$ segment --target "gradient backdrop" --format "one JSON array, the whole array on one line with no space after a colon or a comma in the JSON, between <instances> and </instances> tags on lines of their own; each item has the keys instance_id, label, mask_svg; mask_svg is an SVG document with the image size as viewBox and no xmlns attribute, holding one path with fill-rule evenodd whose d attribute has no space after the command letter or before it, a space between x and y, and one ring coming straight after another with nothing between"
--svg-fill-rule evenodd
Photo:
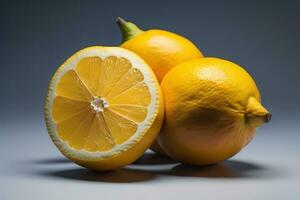
<instances>
[{"instance_id":1,"label":"gradient backdrop","mask_svg":"<svg viewBox=\"0 0 300 200\"><path fill-rule=\"evenodd\" d=\"M254 77L262 94L263 104L273 113L273 120L260 132L265 135L259 144L266 145L275 133L280 135L278 141L283 141L286 146L282 147L281 142L273 149L280 148L284 149L293 146L292 152L280 155L284 157L299 151L300 93L300 47L300 1L213 1L155 1L127 1L0 1L0 61L0 137L7 147L16 145L15 141L30 148L41 140L45 150L41 145L35 149L35 154L28 150L28 155L17 154L16 158L23 158L31 154L38 155L39 147L43 152L51 151L53 156L60 156L48 140L43 120L43 105L49 80L59 65L75 52L85 47L96 45L105 45L109 46L118 45L121 40L120 33L114 20L118 15L134 22L144 29L158 28L169 30L190 38L201 50L205 55L228 59L241 65ZM30 138L38 138L30 145L25 143L29 140L23 140L27 133L31 134ZM9 153L5 158L13 157L2 145L2 150ZM255 145L250 145L249 149L255 149Z\"/></svg>"},{"instance_id":2,"label":"gradient backdrop","mask_svg":"<svg viewBox=\"0 0 300 200\"><path fill-rule=\"evenodd\" d=\"M253 1L249 2L229 1L186 1L179 3L175 1L153 1L69 1L39 2L25 1L21 2L7 1L2 2L0 7L1 25L0 39L1 63L0 73L1 105L1 117L5 112L5 117L16 114L24 116L41 116L44 98L50 78L60 64L78 50L91 45L118 45L120 41L120 33L114 21L117 16L121 16L136 23L143 29L159 28L169 30L183 35L191 39L203 52L207 56L215 56L233 61L244 67L255 79L261 91L264 104L273 112L274 121L291 116L291 112L296 115L300 100L299 60L300 30L300 4L295 1Z\"/></svg>"}]
</instances>

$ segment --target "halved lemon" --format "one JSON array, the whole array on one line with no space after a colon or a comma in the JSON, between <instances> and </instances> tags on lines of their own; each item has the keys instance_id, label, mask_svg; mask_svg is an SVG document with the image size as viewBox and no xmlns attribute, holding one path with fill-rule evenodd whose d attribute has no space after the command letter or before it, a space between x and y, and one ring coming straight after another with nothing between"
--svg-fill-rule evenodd
<instances>
[{"instance_id":1,"label":"halved lemon","mask_svg":"<svg viewBox=\"0 0 300 200\"><path fill-rule=\"evenodd\" d=\"M69 58L55 73L50 83L45 106L45 119L49 134L54 143L63 154L76 163L85 167L97 170L107 170L119 168L128 164L134 161L152 144L160 130L163 118L163 100L158 82L150 67L138 56L128 50L118 47L102 47L96 46L81 50Z\"/></svg>"}]
</instances>

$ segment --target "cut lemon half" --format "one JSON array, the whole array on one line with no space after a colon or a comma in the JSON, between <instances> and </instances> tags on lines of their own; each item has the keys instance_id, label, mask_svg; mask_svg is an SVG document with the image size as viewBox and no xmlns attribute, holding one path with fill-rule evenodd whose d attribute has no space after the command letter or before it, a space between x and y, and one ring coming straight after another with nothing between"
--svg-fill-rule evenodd
<instances>
[{"instance_id":1,"label":"cut lemon half","mask_svg":"<svg viewBox=\"0 0 300 200\"><path fill-rule=\"evenodd\" d=\"M68 59L55 73L50 83L45 106L45 118L48 132L54 143L63 154L76 163L85 167L97 170L107 170L119 168L128 164L134 161L152 144L160 130L163 118L163 101L159 85L150 67L137 55L127 50L117 47L100 47L91 47L81 50Z\"/></svg>"}]
</instances>

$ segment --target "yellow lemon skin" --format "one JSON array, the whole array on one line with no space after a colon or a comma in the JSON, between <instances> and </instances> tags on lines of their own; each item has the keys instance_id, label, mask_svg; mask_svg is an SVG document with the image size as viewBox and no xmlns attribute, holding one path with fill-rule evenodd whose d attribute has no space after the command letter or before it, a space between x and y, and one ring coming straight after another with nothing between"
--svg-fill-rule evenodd
<instances>
[{"instance_id":1,"label":"yellow lemon skin","mask_svg":"<svg viewBox=\"0 0 300 200\"><path fill-rule=\"evenodd\" d=\"M187 61L204 57L202 53L191 41L184 37L174 33L168 31L162 30L156 30L156 29L144 31L134 24L130 22L128 22L122 18L118 17L116 21L121 31L123 40L121 47L125 48L134 52L144 59L150 66L154 72L159 82L160 82L167 73L174 67L182 63ZM166 155L162 149L156 140L150 149L161 155Z\"/></svg>"},{"instance_id":2,"label":"yellow lemon skin","mask_svg":"<svg viewBox=\"0 0 300 200\"><path fill-rule=\"evenodd\" d=\"M159 144L166 153L172 158L187 164L198 165L204 165L213 164L229 158L241 150L254 136L256 127L270 120L271 115L260 103L261 99L259 91L254 81L248 73L241 67L231 62L216 58L203 58L184 63L174 68L166 75L161 84L163 94L165 103L165 119L162 132L158 137Z\"/></svg>"},{"instance_id":3,"label":"yellow lemon skin","mask_svg":"<svg viewBox=\"0 0 300 200\"><path fill-rule=\"evenodd\" d=\"M144 59L150 66L156 75L159 81L160 82L168 71L174 67L186 61L194 59L203 57L203 55L200 51L192 42L185 38L181 36L167 31L161 30L149 30L139 34L133 38L123 43L121 47L125 48L134 52Z\"/></svg>"}]
</instances>

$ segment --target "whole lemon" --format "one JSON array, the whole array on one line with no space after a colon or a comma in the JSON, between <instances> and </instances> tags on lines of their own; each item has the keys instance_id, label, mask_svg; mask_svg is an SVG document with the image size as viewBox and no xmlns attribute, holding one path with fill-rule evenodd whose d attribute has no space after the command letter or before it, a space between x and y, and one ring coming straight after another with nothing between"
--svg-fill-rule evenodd
<instances>
[{"instance_id":1,"label":"whole lemon","mask_svg":"<svg viewBox=\"0 0 300 200\"><path fill-rule=\"evenodd\" d=\"M174 68L166 75L161 84L163 94L165 103L165 120L163 129L158 138L159 143L164 151L172 158L187 164L202 165L212 164L226 159L234 155L250 142L255 133L255 129L262 124L270 120L271 115L261 104L261 99L259 91L254 81L248 73L241 67L231 62L216 58L203 58L186 62Z\"/></svg>"},{"instance_id":2,"label":"whole lemon","mask_svg":"<svg viewBox=\"0 0 300 200\"><path fill-rule=\"evenodd\" d=\"M153 30L143 31L134 24L123 19L120 17L116 20L121 30L123 37L123 41L121 47L128 49L134 52L143 58L151 67L160 82L167 72L174 67L186 61L203 57L203 55L200 51L191 41L186 38L174 33L168 31L162 30Z\"/></svg>"}]
</instances>

